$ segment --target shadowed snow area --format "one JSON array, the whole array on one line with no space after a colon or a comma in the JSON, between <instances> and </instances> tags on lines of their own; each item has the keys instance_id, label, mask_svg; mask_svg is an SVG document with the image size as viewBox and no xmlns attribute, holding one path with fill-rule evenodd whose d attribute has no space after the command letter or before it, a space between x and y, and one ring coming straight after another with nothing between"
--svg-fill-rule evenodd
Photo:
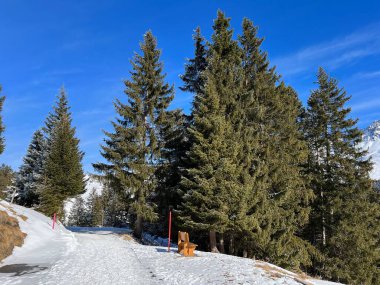
<instances>
[{"instance_id":1,"label":"shadowed snow area","mask_svg":"<svg viewBox=\"0 0 380 285\"><path fill-rule=\"evenodd\" d=\"M23 246L14 250L13 254L4 260L0 265L0 285L23 284L29 285L38 284L52 284L56 285L65 284L162 284L222 284L316 284L325 285L334 283L307 278L293 273L265 262L225 255L196 251L196 257L184 257L176 253L175 248L168 253L166 247L141 245L130 239L125 239L122 234L130 233L130 229L100 228L71 228L72 232L59 225L52 231L50 219L30 209L12 205L15 211L28 217L26 221L19 219L21 230L28 234ZM2 201L0 205L0 209L6 209L10 205Z\"/></svg>"}]
</instances>

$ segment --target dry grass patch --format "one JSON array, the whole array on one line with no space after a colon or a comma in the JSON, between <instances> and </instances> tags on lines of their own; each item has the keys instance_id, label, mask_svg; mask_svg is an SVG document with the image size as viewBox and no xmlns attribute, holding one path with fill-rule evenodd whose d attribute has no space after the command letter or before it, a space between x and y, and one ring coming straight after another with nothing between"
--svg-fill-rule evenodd
<instances>
[{"instance_id":1,"label":"dry grass patch","mask_svg":"<svg viewBox=\"0 0 380 285\"><path fill-rule=\"evenodd\" d=\"M131 235L129 234L120 234L121 238L125 240L130 241L136 242L135 238Z\"/></svg>"},{"instance_id":2,"label":"dry grass patch","mask_svg":"<svg viewBox=\"0 0 380 285\"><path fill-rule=\"evenodd\" d=\"M8 215L7 212L0 210L0 261L6 257L12 254L12 252L15 246L21 247L27 234L21 232L18 221L17 219Z\"/></svg>"},{"instance_id":3,"label":"dry grass patch","mask_svg":"<svg viewBox=\"0 0 380 285\"><path fill-rule=\"evenodd\" d=\"M25 216L26 215L18 214L11 206L3 204L4 203L0 203L0 205L4 207L9 210L12 214L19 217L24 221L25 221L29 218Z\"/></svg>"},{"instance_id":4,"label":"dry grass patch","mask_svg":"<svg viewBox=\"0 0 380 285\"><path fill-rule=\"evenodd\" d=\"M17 215L24 221L25 221L29 218L24 215Z\"/></svg>"},{"instance_id":5,"label":"dry grass patch","mask_svg":"<svg viewBox=\"0 0 380 285\"><path fill-rule=\"evenodd\" d=\"M264 270L272 279L276 279L284 277L288 277L293 279L298 282L304 285L312 285L312 283L311 283L306 280L310 277L304 273L296 274L297 273L288 272L280 268L275 267L263 262L257 261L255 266Z\"/></svg>"}]
</instances>

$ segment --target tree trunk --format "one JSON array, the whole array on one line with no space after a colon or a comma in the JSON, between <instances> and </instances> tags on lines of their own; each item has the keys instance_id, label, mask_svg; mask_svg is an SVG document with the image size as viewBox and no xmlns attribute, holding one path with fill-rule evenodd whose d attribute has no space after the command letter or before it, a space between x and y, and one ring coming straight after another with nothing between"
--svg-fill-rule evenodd
<instances>
[{"instance_id":1,"label":"tree trunk","mask_svg":"<svg viewBox=\"0 0 380 285\"><path fill-rule=\"evenodd\" d=\"M326 246L326 236L325 219L325 211L323 205L324 207L324 200L323 202L324 196L324 194L322 190L321 192L322 207L323 209L321 214L322 216L322 242L323 246Z\"/></svg>"},{"instance_id":2,"label":"tree trunk","mask_svg":"<svg viewBox=\"0 0 380 285\"><path fill-rule=\"evenodd\" d=\"M243 257L246 258L247 258L248 254L247 250L245 248L243 251Z\"/></svg>"},{"instance_id":3,"label":"tree trunk","mask_svg":"<svg viewBox=\"0 0 380 285\"><path fill-rule=\"evenodd\" d=\"M210 244L210 251L215 253L219 253L218 248L217 250L216 236L216 232L214 230L210 230L209 232Z\"/></svg>"},{"instance_id":4,"label":"tree trunk","mask_svg":"<svg viewBox=\"0 0 380 285\"><path fill-rule=\"evenodd\" d=\"M142 235L142 225L143 221L141 216L138 215L135 223L134 234L136 238L141 239Z\"/></svg>"},{"instance_id":5,"label":"tree trunk","mask_svg":"<svg viewBox=\"0 0 380 285\"><path fill-rule=\"evenodd\" d=\"M224 237L225 236L221 233L219 237L219 249L220 253L225 253Z\"/></svg>"},{"instance_id":6,"label":"tree trunk","mask_svg":"<svg viewBox=\"0 0 380 285\"><path fill-rule=\"evenodd\" d=\"M234 254L234 240L232 236L231 236L229 240L229 254L232 255Z\"/></svg>"}]
</instances>

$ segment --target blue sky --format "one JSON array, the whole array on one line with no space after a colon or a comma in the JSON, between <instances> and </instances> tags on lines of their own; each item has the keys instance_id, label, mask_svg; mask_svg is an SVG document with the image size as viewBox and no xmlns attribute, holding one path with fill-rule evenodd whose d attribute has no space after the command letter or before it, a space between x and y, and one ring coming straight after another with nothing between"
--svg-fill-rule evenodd
<instances>
[{"instance_id":1,"label":"blue sky","mask_svg":"<svg viewBox=\"0 0 380 285\"><path fill-rule=\"evenodd\" d=\"M296 1L253 0L242 1L236 0L170 1L166 0L136 1L119 0L85 1L0 0L0 83L3 87L3 93L7 98L4 106L3 117L6 127L6 150L0 157L0 163L7 163L17 170L34 131L41 127L54 102L60 88L63 84L67 91L81 148L86 154L83 162L86 171L92 172L91 163L101 160L98 149L104 137L102 129L110 130L110 122L115 116L112 103L116 97L125 101L123 79L127 78L133 52L139 50L139 42L146 30L151 29L156 37L161 50L168 82L175 85L176 95L171 108L182 108L188 113L192 96L180 91L181 82L178 76L183 72L185 59L193 55L192 31L199 25L208 39L212 32L212 22L219 7L231 18L231 22L236 34L240 33L240 25L243 17L247 17L260 27L259 35L266 37L263 47L268 53L271 64L275 65L285 81L296 89L302 101L306 102L310 90L314 88L315 76L318 66L322 66L341 83L352 96L350 103L354 116L360 119L359 126L364 127L380 117L380 1L321 1L304 0Z\"/></svg>"}]
</instances>

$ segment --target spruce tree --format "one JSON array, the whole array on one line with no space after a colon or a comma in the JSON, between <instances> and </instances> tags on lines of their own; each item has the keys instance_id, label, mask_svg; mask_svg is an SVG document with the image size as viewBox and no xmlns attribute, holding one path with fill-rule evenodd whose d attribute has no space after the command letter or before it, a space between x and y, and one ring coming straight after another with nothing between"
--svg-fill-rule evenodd
<instances>
[{"instance_id":1,"label":"spruce tree","mask_svg":"<svg viewBox=\"0 0 380 285\"><path fill-rule=\"evenodd\" d=\"M39 205L39 197L43 183L44 164L46 160L47 152L46 145L46 141L43 134L41 130L37 130L33 135L32 140L28 148L27 153L23 159L23 163L20 167L16 180L16 186L18 195L17 198L17 202L21 205L29 207L35 206Z\"/></svg>"},{"instance_id":2,"label":"spruce tree","mask_svg":"<svg viewBox=\"0 0 380 285\"><path fill-rule=\"evenodd\" d=\"M104 222L104 217L103 200L101 196L97 194L96 189L93 189L91 192L89 197L87 201L87 207L89 214L89 225L93 227L98 226L103 226Z\"/></svg>"},{"instance_id":3,"label":"spruce tree","mask_svg":"<svg viewBox=\"0 0 380 285\"><path fill-rule=\"evenodd\" d=\"M76 198L75 199L73 205L68 218L68 225L71 226L90 226L90 221L89 212L87 208L86 209L86 204L82 197L80 196Z\"/></svg>"},{"instance_id":4,"label":"spruce tree","mask_svg":"<svg viewBox=\"0 0 380 285\"><path fill-rule=\"evenodd\" d=\"M45 131L47 136L47 158L44 167L44 186L40 196L41 203L39 209L44 213L49 216L56 212L61 218L63 214L63 203L65 199L75 196L84 192L85 186L85 180L81 162L84 153L79 150L79 140L75 136L75 128L71 126L72 122L71 115L69 111L68 103L66 93L62 87L57 104L54 108L54 112L50 113L46 121Z\"/></svg>"},{"instance_id":5,"label":"spruce tree","mask_svg":"<svg viewBox=\"0 0 380 285\"><path fill-rule=\"evenodd\" d=\"M189 148L189 142L187 129L190 123L190 118L181 111L179 110L173 110L168 112L168 119L165 124L161 129L161 138L162 144L160 148L161 155L160 160L157 166L156 174L157 182L157 189L155 199L157 205L159 217L158 223L162 234L167 233L168 225L168 214L171 207L173 215L177 213L178 207L181 203L183 194L179 186L186 162L185 161L186 153ZM174 217L175 225L177 220Z\"/></svg>"},{"instance_id":6,"label":"spruce tree","mask_svg":"<svg viewBox=\"0 0 380 285\"><path fill-rule=\"evenodd\" d=\"M362 133L356 126L357 120L350 118L350 109L345 106L350 98L343 89L338 86L338 82L334 79L329 77L321 67L318 73L318 89L314 90L309 98L305 122L305 134L309 147L308 171L311 178L311 184L316 197L313 205L309 228L307 232L310 240L324 255L324 262L315 264L316 271L328 278L335 280L352 284L376 284L380 279L379 270L380 254L379 250L380 242L379 234L380 210L375 191L373 191L372 182L369 177L371 161L364 159L366 152L357 148L362 139Z\"/></svg>"},{"instance_id":7,"label":"spruce tree","mask_svg":"<svg viewBox=\"0 0 380 285\"><path fill-rule=\"evenodd\" d=\"M4 150L5 146L5 141L3 135L3 131L4 133L5 128L3 124L2 115L0 114L0 154L2 154ZM0 112L1 114L3 107L3 105L5 100L5 96L1 96L0 99ZM1 84L0 87L0 93L1 95L2 88Z\"/></svg>"},{"instance_id":8,"label":"spruce tree","mask_svg":"<svg viewBox=\"0 0 380 285\"><path fill-rule=\"evenodd\" d=\"M298 126L297 120L301 105L294 91L279 81L279 77L270 66L266 53L261 50L262 39L257 37L257 28L246 18L243 22L243 33L240 38L242 52L243 82L243 90L237 101L237 110L234 118L235 132L241 142L238 156L238 160L241 165L241 200L236 205L238 213L235 218L236 230L231 233L230 240L230 251L243 250L243 255L264 258L279 265L295 269L310 263L309 252L314 250L298 236L301 228L308 221L309 201L312 197L312 193L305 185L301 167L306 158L306 146L302 141ZM233 240L237 237L244 237L237 240L239 245L234 246Z\"/></svg>"},{"instance_id":9,"label":"spruce tree","mask_svg":"<svg viewBox=\"0 0 380 285\"><path fill-rule=\"evenodd\" d=\"M15 173L11 167L7 165L1 163L0 168L0 199L5 199L9 201L11 200L13 195L14 195L13 191L10 191L10 186L11 188L14 182L15 174Z\"/></svg>"},{"instance_id":10,"label":"spruce tree","mask_svg":"<svg viewBox=\"0 0 380 285\"><path fill-rule=\"evenodd\" d=\"M128 213L128 206L125 202L124 197L120 195L120 193L110 188L109 184L102 184L104 185L102 193L101 198L103 202L104 212L104 226L108 226L119 227L124 225L127 219Z\"/></svg>"},{"instance_id":11,"label":"spruce tree","mask_svg":"<svg viewBox=\"0 0 380 285\"><path fill-rule=\"evenodd\" d=\"M103 173L106 179L111 182L111 187L126 196L126 201L130 206L135 219L134 234L141 239L144 221L153 221L158 218L152 200L157 184L155 173L160 156L160 147L162 143L160 133L168 117L167 109L173 98L173 88L164 82L163 66L160 60L160 52L157 48L156 40L149 30L144 36L144 41L141 45L142 56L136 53L132 62L133 69L131 73L131 79L125 81L126 88L125 92L128 98L127 105L117 99L114 105L119 116L113 124L114 132L106 132L107 137L101 153L108 163L98 163L94 165L95 169Z\"/></svg>"},{"instance_id":12,"label":"spruce tree","mask_svg":"<svg viewBox=\"0 0 380 285\"><path fill-rule=\"evenodd\" d=\"M206 47L204 43L204 39L201 33L200 27L197 27L195 31L193 38L195 42L195 54L193 59L188 59L188 63L185 66L185 73L181 77L184 83L184 86L180 87L181 90L186 91L197 94L201 92L204 85L204 78L202 74L205 70L207 66L207 51Z\"/></svg>"},{"instance_id":13,"label":"spruce tree","mask_svg":"<svg viewBox=\"0 0 380 285\"><path fill-rule=\"evenodd\" d=\"M241 81L240 55L237 42L232 39L232 32L229 28L229 20L220 10L213 26L214 31L207 61L208 65L203 74L205 82L204 89L197 94L198 98L193 105L193 123L189 129L190 137L192 144L187 158L189 163L181 183L185 195L180 217L185 226L194 230L201 230L209 232L211 251L218 251L216 244L216 232L221 236L232 227L235 214L234 208L229 205L236 205L239 198L239 171L236 159L238 151L234 128L231 122L236 106L236 100L240 91Z\"/></svg>"},{"instance_id":14,"label":"spruce tree","mask_svg":"<svg viewBox=\"0 0 380 285\"><path fill-rule=\"evenodd\" d=\"M51 144L50 141L54 131L54 128L59 124L62 119L62 118L67 116L70 120L71 115L67 97L64 87L61 87L59 95L57 98L58 99L55 106L53 107L53 111L49 113L49 114L45 121L45 125L43 128L43 132L45 133L47 141L47 145L49 148Z\"/></svg>"}]
</instances>

